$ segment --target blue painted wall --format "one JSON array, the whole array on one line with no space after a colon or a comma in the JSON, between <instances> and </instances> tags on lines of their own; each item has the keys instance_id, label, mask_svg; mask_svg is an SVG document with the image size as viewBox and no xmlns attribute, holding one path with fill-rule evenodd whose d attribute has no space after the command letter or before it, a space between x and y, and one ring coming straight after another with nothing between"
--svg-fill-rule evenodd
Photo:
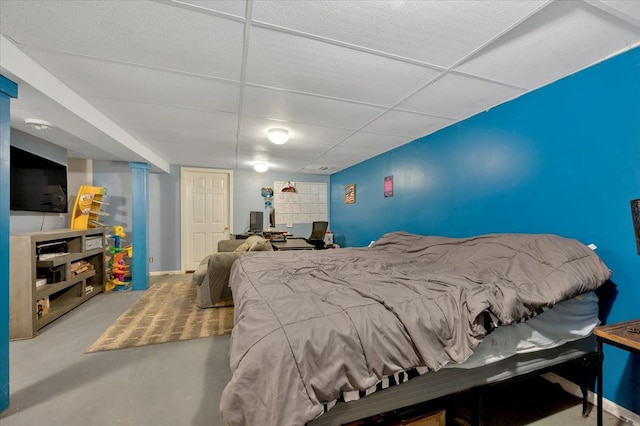
<instances>
[{"instance_id":1,"label":"blue painted wall","mask_svg":"<svg viewBox=\"0 0 640 426\"><path fill-rule=\"evenodd\" d=\"M147 290L149 282L149 257L148 253L149 241L149 171L150 167L148 163L138 162L129 162L132 175L132 218L133 224L132 229L135 231L131 239L132 244L134 248L132 259L132 290Z\"/></svg>"},{"instance_id":2,"label":"blue painted wall","mask_svg":"<svg viewBox=\"0 0 640 426\"><path fill-rule=\"evenodd\" d=\"M364 246L389 231L403 230L416 233L461 236L495 232L555 233L597 245L599 255L612 270L618 293L608 323L640 317L640 257L636 252L629 200L640 198L640 49L635 49L529 94L331 176L331 221L336 243L349 246ZM604 397L640 414L639 387L640 357L606 346ZM356 184L356 204L346 205L343 200L344 184ZM383 197L383 178L394 175L394 197Z\"/></svg>"},{"instance_id":3,"label":"blue painted wall","mask_svg":"<svg viewBox=\"0 0 640 426\"><path fill-rule=\"evenodd\" d=\"M0 74L0 413L9 407L10 400L9 341L10 329L9 325L10 313L10 260L10 218L9 214L10 198L10 141L11 137L10 126L10 104L11 98L17 98L18 85Z\"/></svg>"}]
</instances>

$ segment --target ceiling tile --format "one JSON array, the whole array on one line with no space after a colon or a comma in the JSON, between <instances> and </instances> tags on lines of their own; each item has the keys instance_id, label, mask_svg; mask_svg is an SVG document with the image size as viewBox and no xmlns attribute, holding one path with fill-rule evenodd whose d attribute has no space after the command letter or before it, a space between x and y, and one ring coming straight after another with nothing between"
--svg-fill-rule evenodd
<instances>
[{"instance_id":1,"label":"ceiling tile","mask_svg":"<svg viewBox=\"0 0 640 426\"><path fill-rule=\"evenodd\" d=\"M377 154L388 151L392 149L410 142L412 141L406 137L394 136L374 133L358 132L347 139L336 148L350 149L350 148L366 150Z\"/></svg>"},{"instance_id":2,"label":"ceiling tile","mask_svg":"<svg viewBox=\"0 0 640 426\"><path fill-rule=\"evenodd\" d=\"M300 173L304 173L322 175L330 175L339 171L345 168L345 167L330 166L326 165L311 164L299 170Z\"/></svg>"},{"instance_id":3,"label":"ceiling tile","mask_svg":"<svg viewBox=\"0 0 640 426\"><path fill-rule=\"evenodd\" d=\"M232 1L226 0L182 0L174 3L181 3L188 4L210 10L233 15L244 18L246 13L246 1L242 0L236 0Z\"/></svg>"},{"instance_id":4,"label":"ceiling tile","mask_svg":"<svg viewBox=\"0 0 640 426\"><path fill-rule=\"evenodd\" d=\"M449 67L491 39L494 35L503 31L540 7L543 1L510 2L500 1L319 1L278 1L266 0L253 2L253 19L392 54L445 67Z\"/></svg>"},{"instance_id":5,"label":"ceiling tile","mask_svg":"<svg viewBox=\"0 0 640 426\"><path fill-rule=\"evenodd\" d=\"M139 137L141 141L153 144L154 150L159 145L174 145L180 149L193 150L193 152L199 154L209 149L216 150L226 147L235 149L237 143L237 139L235 135L230 133L222 133L214 132L210 129L203 127L181 128L176 128L153 126L132 125L127 127L131 132Z\"/></svg>"},{"instance_id":6,"label":"ceiling tile","mask_svg":"<svg viewBox=\"0 0 640 426\"><path fill-rule=\"evenodd\" d=\"M193 151L184 149L184 147L169 145L162 150L166 153L167 158L171 159L172 164L178 164L184 166L205 167L209 168L232 169L236 169L235 148L218 148L214 150L207 149L199 151L197 155L193 155Z\"/></svg>"},{"instance_id":7,"label":"ceiling tile","mask_svg":"<svg viewBox=\"0 0 640 426\"><path fill-rule=\"evenodd\" d=\"M240 133L241 137L250 137L258 141L269 143L267 139L267 132L269 128L280 127L289 130L290 139L285 148L295 148L298 146L321 147L330 147L340 142L354 132L349 130L318 126L301 123L291 122L285 122L245 116L241 120Z\"/></svg>"},{"instance_id":8,"label":"ceiling tile","mask_svg":"<svg viewBox=\"0 0 640 426\"><path fill-rule=\"evenodd\" d=\"M338 146L325 153L315 160L313 164L322 165L326 165L340 170L346 168L373 157L379 153L377 150L354 147L350 147Z\"/></svg>"},{"instance_id":9,"label":"ceiling tile","mask_svg":"<svg viewBox=\"0 0 640 426\"><path fill-rule=\"evenodd\" d=\"M109 99L88 97L87 100L98 108L115 121L124 125L141 125L180 129L197 128L209 130L214 134L237 134L237 119L234 114L182 108L177 108L152 104L147 104Z\"/></svg>"},{"instance_id":10,"label":"ceiling tile","mask_svg":"<svg viewBox=\"0 0 640 426\"><path fill-rule=\"evenodd\" d=\"M281 172L298 173L302 168L300 159L296 158L292 158L284 156L271 159L267 159L263 158L259 155L254 154L250 152L238 154L238 168L247 170L252 169L255 163L262 162L266 164L272 172ZM302 164L306 164L306 158L302 159Z\"/></svg>"},{"instance_id":11,"label":"ceiling tile","mask_svg":"<svg viewBox=\"0 0 640 426\"><path fill-rule=\"evenodd\" d=\"M354 132L349 130L328 128L297 123L285 123L270 121L265 122L261 119L249 118L243 118L241 127L244 129L240 137L238 152L239 164L249 168L257 161L261 161L267 163L271 169L281 171L300 172L306 165L311 163L317 158ZM291 139L284 145L276 145L269 142L266 137L266 130L269 126L268 122L291 130ZM323 175L327 171L322 171ZM334 168L334 172L338 170Z\"/></svg>"},{"instance_id":12,"label":"ceiling tile","mask_svg":"<svg viewBox=\"0 0 640 426\"><path fill-rule=\"evenodd\" d=\"M284 147L271 144L271 143L244 137L246 138L241 138L238 150L239 155L249 157L255 161L276 162L281 162L285 160L292 160L299 163L306 164L311 162L317 157L329 149L328 147L316 146L305 146L301 144Z\"/></svg>"},{"instance_id":13,"label":"ceiling tile","mask_svg":"<svg viewBox=\"0 0 640 426\"><path fill-rule=\"evenodd\" d=\"M473 115L524 93L525 89L518 89L478 79L452 74L447 74L442 78L418 92L403 103L399 109L419 112L460 119Z\"/></svg>"},{"instance_id":14,"label":"ceiling tile","mask_svg":"<svg viewBox=\"0 0 640 426\"><path fill-rule=\"evenodd\" d=\"M236 83L126 64L71 55L62 55L53 52L36 49L25 49L25 52L72 89L82 95L86 96L145 102L169 106L233 112L238 112L240 85Z\"/></svg>"},{"instance_id":15,"label":"ceiling tile","mask_svg":"<svg viewBox=\"0 0 640 426\"><path fill-rule=\"evenodd\" d=\"M247 87L244 94L243 107L243 113L250 116L263 116L269 119L297 122L329 127L357 130L371 120L382 113L385 109L377 107L300 94L257 87Z\"/></svg>"},{"instance_id":16,"label":"ceiling tile","mask_svg":"<svg viewBox=\"0 0 640 426\"><path fill-rule=\"evenodd\" d=\"M618 0L602 0L601 3L612 8L621 12L627 15L635 20L640 23L640 1Z\"/></svg>"},{"instance_id":17,"label":"ceiling tile","mask_svg":"<svg viewBox=\"0 0 640 426\"><path fill-rule=\"evenodd\" d=\"M12 127L27 130L22 123L26 115L50 121L59 128L41 138L64 147L76 157L226 168L249 168L258 157L268 162L274 171L331 174L433 132L630 48L640 43L640 3L615 0L559 1L251 1L252 19L244 46L246 1L201 0L149 1L0 1L1 41L11 54L0 55L0 72L19 83L20 98L12 102ZM36 67L24 68L30 59L12 46L13 42L75 93L55 81L48 93L25 82L51 81L52 76ZM280 147L267 142L265 132L270 125L289 128L292 140ZM76 93L97 107L91 123L77 106L84 105ZM247 58L245 75L241 78L243 55Z\"/></svg>"},{"instance_id":18,"label":"ceiling tile","mask_svg":"<svg viewBox=\"0 0 640 426\"><path fill-rule=\"evenodd\" d=\"M302 37L256 28L251 32L247 65L247 82L279 88L386 106L391 106L434 77L439 73L431 69Z\"/></svg>"},{"instance_id":19,"label":"ceiling tile","mask_svg":"<svg viewBox=\"0 0 640 426\"><path fill-rule=\"evenodd\" d=\"M435 131L452 124L455 120L410 112L395 110L391 110L361 130L368 132L382 133L392 135L404 136L411 140L427 135Z\"/></svg>"},{"instance_id":20,"label":"ceiling tile","mask_svg":"<svg viewBox=\"0 0 640 426\"><path fill-rule=\"evenodd\" d=\"M238 80L240 75L244 29L244 24L235 21L171 6L157 2L125 1L3 1L0 10L0 20L3 34L11 34L12 39L18 44L115 60Z\"/></svg>"},{"instance_id":21,"label":"ceiling tile","mask_svg":"<svg viewBox=\"0 0 640 426\"><path fill-rule=\"evenodd\" d=\"M292 173L300 173L320 175L328 175L336 172L341 170L337 168L333 168L333 172L328 172L325 170L320 170L316 167L312 166L309 168L301 167L299 163L294 163L289 161L285 161L285 162L277 164L273 169L273 171Z\"/></svg>"},{"instance_id":22,"label":"ceiling tile","mask_svg":"<svg viewBox=\"0 0 640 426\"><path fill-rule=\"evenodd\" d=\"M580 1L567 1L553 3L457 68L457 70L528 88L536 88L544 84L549 83L594 63L614 52L636 43L640 37L640 29L624 22L598 9Z\"/></svg>"}]
</instances>

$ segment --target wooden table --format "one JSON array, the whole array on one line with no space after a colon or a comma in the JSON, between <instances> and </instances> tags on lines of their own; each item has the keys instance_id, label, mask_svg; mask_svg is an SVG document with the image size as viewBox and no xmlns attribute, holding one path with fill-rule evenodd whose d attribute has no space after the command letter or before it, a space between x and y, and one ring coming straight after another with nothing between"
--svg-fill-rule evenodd
<instances>
[{"instance_id":1,"label":"wooden table","mask_svg":"<svg viewBox=\"0 0 640 426\"><path fill-rule=\"evenodd\" d=\"M627 351L640 354L640 333L631 331L633 329L640 331L640 319L634 320L597 327L594 332L597 338L597 347L599 360L598 364L597 393L597 425L602 426L603 422L602 402L603 396L603 363L604 359L603 350L603 343L611 345Z\"/></svg>"}]
</instances>

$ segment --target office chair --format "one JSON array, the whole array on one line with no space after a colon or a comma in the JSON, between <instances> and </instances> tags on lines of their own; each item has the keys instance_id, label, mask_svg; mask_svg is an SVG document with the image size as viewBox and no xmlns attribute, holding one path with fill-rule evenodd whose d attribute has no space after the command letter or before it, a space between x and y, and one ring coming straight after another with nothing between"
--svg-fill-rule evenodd
<instances>
[{"instance_id":1,"label":"office chair","mask_svg":"<svg viewBox=\"0 0 640 426\"><path fill-rule=\"evenodd\" d=\"M324 240L325 236L328 226L328 221L316 221L312 223L312 230L311 234L309 238L305 239L307 243L314 245L316 249L326 249Z\"/></svg>"}]
</instances>

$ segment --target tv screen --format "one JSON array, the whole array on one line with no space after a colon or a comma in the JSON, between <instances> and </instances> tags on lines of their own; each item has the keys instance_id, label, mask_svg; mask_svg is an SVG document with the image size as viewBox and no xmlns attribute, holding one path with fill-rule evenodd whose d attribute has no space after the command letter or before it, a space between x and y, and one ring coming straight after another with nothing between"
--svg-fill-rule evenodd
<instances>
[{"instance_id":1,"label":"tv screen","mask_svg":"<svg viewBox=\"0 0 640 426\"><path fill-rule=\"evenodd\" d=\"M16 210L67 213L67 166L44 158L13 146L10 146L10 210Z\"/></svg>"}]
</instances>

